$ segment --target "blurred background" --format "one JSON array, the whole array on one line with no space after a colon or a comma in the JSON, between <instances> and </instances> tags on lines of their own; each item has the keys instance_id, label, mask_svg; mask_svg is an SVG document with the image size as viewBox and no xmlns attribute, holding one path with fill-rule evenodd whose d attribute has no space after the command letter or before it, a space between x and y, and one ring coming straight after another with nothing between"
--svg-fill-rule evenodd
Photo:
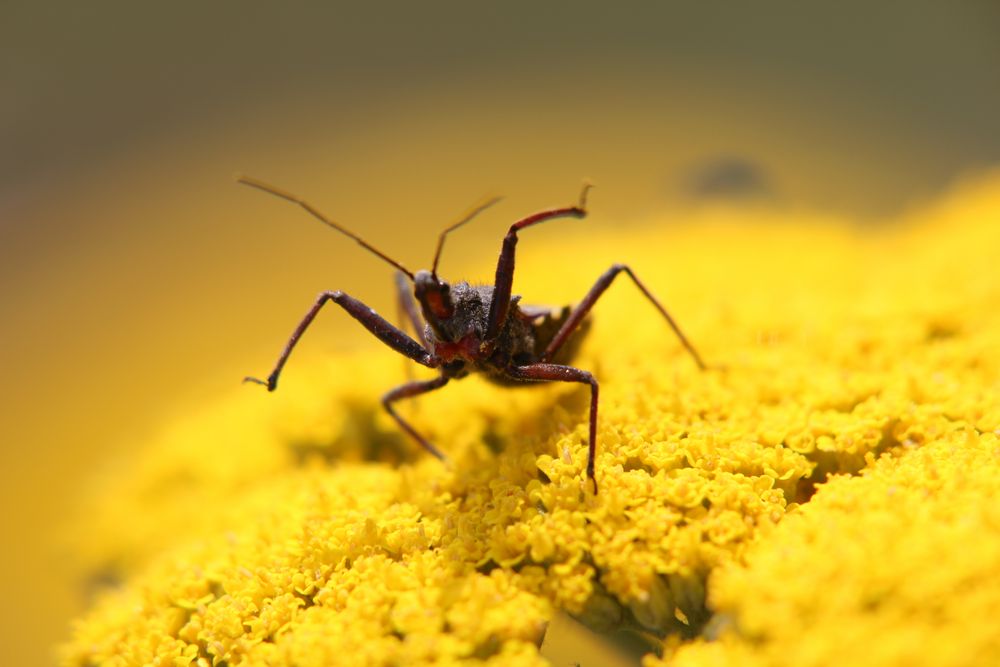
<instances>
[{"instance_id":1,"label":"blurred background","mask_svg":"<svg viewBox=\"0 0 1000 667\"><path fill-rule=\"evenodd\" d=\"M245 172L299 193L412 269L428 265L438 230L485 193L509 195L500 208L450 240L442 274L484 280L491 275L503 230L516 215L572 201L583 176L597 181L591 224L627 229L649 217L683 220L684 211L706 202L826 211L874 225L945 188L955 179L1000 161L1000 7L994 2L812 3L489 3L51 2L4 1L0 7L0 389L2 535L0 636L7 664L45 664L85 599L59 537L93 471L126 453L165 420L230 389L247 372L264 374L294 324L321 289L340 288L391 313L390 270L287 204L233 184L234 173ZM373 343L343 318L326 317L307 341L313 350L368 349ZM559 239L587 232L580 226L539 230L533 241L558 255Z\"/></svg>"}]
</instances>

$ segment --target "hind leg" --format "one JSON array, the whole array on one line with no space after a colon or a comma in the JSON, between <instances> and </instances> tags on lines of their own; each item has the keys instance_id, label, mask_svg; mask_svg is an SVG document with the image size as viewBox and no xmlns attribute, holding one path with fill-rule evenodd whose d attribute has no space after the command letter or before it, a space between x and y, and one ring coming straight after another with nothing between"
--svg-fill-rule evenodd
<instances>
[{"instance_id":1,"label":"hind leg","mask_svg":"<svg viewBox=\"0 0 1000 667\"><path fill-rule=\"evenodd\" d=\"M644 295L663 316L697 364L701 370L705 370L706 366L698 353L682 332L673 318L638 278L628 266L621 264L615 264L601 276L578 305L574 309L541 356L542 361L548 361L566 341L583 320L600 297L608 288L616 276L623 272L627 274Z\"/></svg>"}]
</instances>

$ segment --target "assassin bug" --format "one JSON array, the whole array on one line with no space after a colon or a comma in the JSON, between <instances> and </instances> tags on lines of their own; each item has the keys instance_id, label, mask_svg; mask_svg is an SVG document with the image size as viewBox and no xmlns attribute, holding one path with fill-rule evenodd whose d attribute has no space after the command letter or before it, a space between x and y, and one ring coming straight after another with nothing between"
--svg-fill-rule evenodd
<instances>
[{"instance_id":1,"label":"assassin bug","mask_svg":"<svg viewBox=\"0 0 1000 667\"><path fill-rule=\"evenodd\" d=\"M585 332L589 310L620 273L625 273L665 319L702 371L706 365L670 315L627 265L617 263L603 273L578 305L557 310L520 305L520 297L511 295L518 232L531 226L558 218L582 218L586 216L586 198L592 184L585 182L576 205L544 210L516 221L508 230L502 245L493 285L448 284L436 274L446 235L465 224L500 199L495 198L478 206L440 233L431 270L414 273L324 215L301 198L263 182L240 175L239 182L297 204L320 221L347 236L397 269L396 283L399 308L416 332L417 341L360 301L340 291L323 291L292 333L267 380L247 376L243 381L261 384L274 391L283 368L297 342L324 305L332 300L389 347L422 365L441 371L437 378L424 381L410 381L384 394L382 404L403 430L439 460L446 457L397 413L392 404L403 398L410 398L441 388L451 381L478 371L497 384L572 382L590 385L589 440L587 475L596 494L595 461L599 384L590 372L567 365Z\"/></svg>"}]
</instances>

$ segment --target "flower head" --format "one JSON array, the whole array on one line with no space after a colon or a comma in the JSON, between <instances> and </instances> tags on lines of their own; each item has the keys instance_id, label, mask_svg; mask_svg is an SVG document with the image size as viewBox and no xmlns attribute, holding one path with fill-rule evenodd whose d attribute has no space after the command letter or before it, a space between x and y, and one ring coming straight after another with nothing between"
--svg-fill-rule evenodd
<instances>
[{"instance_id":1,"label":"flower head","mask_svg":"<svg viewBox=\"0 0 1000 667\"><path fill-rule=\"evenodd\" d=\"M586 488L586 392L572 386L500 389L472 377L410 407L409 418L449 453L448 464L420 454L377 407L377 398L403 371L387 351L322 361L296 357L280 391L272 397L243 390L171 425L124 470L109 475L89 509L79 537L81 561L90 573L113 573L122 583L101 593L62 651L65 664L545 664L539 646L556 611L568 612L599 631L627 630L678 647L674 660L826 664L843 657L845 640L887 665L917 632L933 633L942 647L967 641L971 651L1000 656L981 624L1000 603L1000 591L984 585L997 519L982 501L995 491L1000 402L1000 279L987 249L1000 247L1000 230L989 222L1000 210L1000 182L965 191L911 224L876 235L841 224L783 226L772 220L705 219L698 225L589 240L565 250L576 258L554 283L526 258L516 286L531 298L577 300L601 268L623 258L657 292L715 368L700 373L642 297L619 286L597 306L591 334L577 362L601 381L597 496Z\"/></svg>"}]
</instances>

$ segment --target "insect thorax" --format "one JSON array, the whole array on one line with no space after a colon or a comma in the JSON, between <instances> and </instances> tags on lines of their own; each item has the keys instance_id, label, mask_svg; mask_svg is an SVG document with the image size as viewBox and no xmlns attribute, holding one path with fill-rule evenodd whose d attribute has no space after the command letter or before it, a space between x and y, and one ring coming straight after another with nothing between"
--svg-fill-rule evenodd
<instances>
[{"instance_id":1,"label":"insect thorax","mask_svg":"<svg viewBox=\"0 0 1000 667\"><path fill-rule=\"evenodd\" d=\"M494 287L490 285L472 285L463 282L451 285L450 292L455 312L449 319L439 322L440 334L428 325L426 331L428 342L438 350L450 352L453 348L449 343L457 343L472 334L480 341L484 340L487 331ZM488 358L474 358L473 350L465 351L472 359L466 359L468 370L493 371L504 368L512 363L518 364L531 363L535 353L535 340L532 324L520 316L517 304L521 297L514 295L492 355Z\"/></svg>"}]
</instances>

